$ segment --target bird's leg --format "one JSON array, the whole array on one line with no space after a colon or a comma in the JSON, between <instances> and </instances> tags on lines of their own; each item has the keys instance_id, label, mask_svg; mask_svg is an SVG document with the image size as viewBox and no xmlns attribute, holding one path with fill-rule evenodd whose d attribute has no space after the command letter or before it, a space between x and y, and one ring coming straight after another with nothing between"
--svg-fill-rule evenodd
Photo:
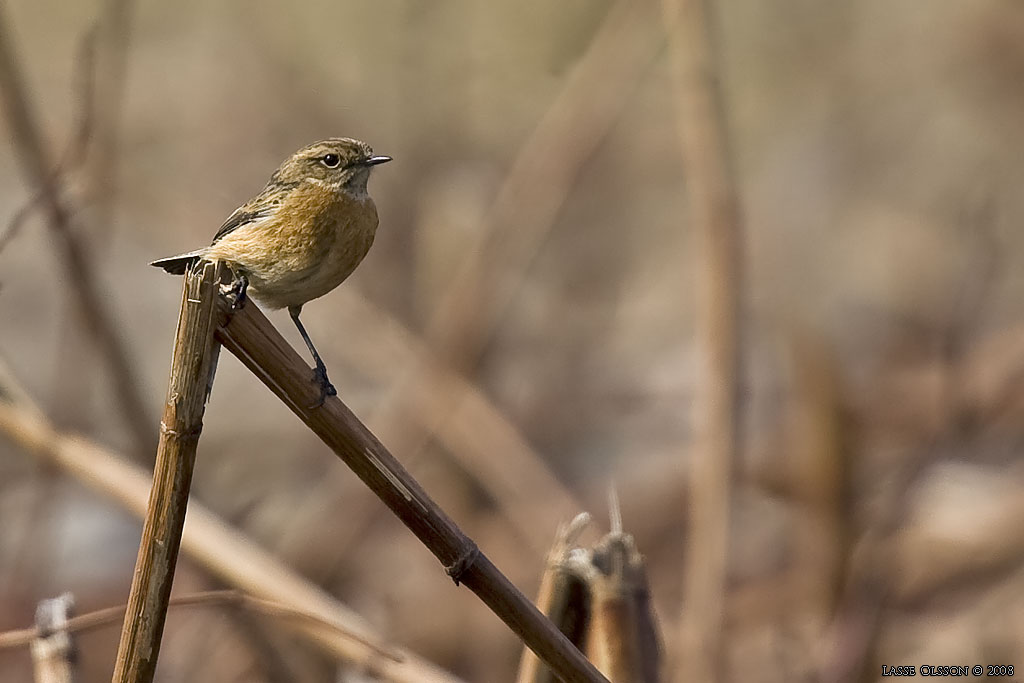
<instances>
[{"instance_id":1,"label":"bird's leg","mask_svg":"<svg viewBox=\"0 0 1024 683\"><path fill-rule=\"evenodd\" d=\"M302 306L291 306L288 309L290 315L314 359L315 363L315 367L313 375L313 380L319 384L321 389L321 393L318 400L311 408L315 408L321 406L324 402L327 396L336 396L337 392L335 388L328 379L326 367L315 348L309 336L299 318Z\"/></svg>"},{"instance_id":2,"label":"bird's leg","mask_svg":"<svg viewBox=\"0 0 1024 683\"><path fill-rule=\"evenodd\" d=\"M226 295L230 303L232 311L240 310L245 304L247 300L247 289L249 284L248 279L244 274L238 273L234 273L235 276L230 285Z\"/></svg>"}]
</instances>

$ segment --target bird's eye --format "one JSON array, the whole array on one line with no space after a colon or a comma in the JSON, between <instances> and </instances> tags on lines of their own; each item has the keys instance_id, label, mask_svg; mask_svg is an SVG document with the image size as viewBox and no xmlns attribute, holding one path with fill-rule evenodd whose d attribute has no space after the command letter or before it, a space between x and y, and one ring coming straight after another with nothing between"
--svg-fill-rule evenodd
<instances>
[{"instance_id":1,"label":"bird's eye","mask_svg":"<svg viewBox=\"0 0 1024 683\"><path fill-rule=\"evenodd\" d=\"M328 168L337 168L340 164L340 159L339 155L331 153L332 154L327 154L321 158L321 162Z\"/></svg>"}]
</instances>

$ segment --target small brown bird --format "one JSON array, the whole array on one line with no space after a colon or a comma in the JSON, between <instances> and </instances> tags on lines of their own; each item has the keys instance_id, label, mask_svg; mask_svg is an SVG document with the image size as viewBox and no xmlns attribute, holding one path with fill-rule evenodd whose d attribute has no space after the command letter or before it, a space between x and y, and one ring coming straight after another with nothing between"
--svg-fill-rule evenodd
<instances>
[{"instance_id":1,"label":"small brown bird","mask_svg":"<svg viewBox=\"0 0 1024 683\"><path fill-rule=\"evenodd\" d=\"M375 156L368 144L349 138L333 138L314 143L296 152L279 167L261 193L234 211L217 231L211 245L192 252L158 260L151 263L173 274L182 274L200 260L222 260L236 273L239 301L243 300L247 292L273 310L286 307L315 361L314 380L321 386L320 406L327 395L337 395L328 379L326 368L298 317L304 304L333 290L353 272L371 247L378 224L377 210L366 189L371 167L392 160L388 156Z\"/></svg>"}]
</instances>

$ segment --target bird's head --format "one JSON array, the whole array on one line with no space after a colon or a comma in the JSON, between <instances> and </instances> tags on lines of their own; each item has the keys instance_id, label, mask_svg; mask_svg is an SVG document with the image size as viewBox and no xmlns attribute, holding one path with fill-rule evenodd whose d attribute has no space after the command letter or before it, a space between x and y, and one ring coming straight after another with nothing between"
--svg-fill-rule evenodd
<instances>
[{"instance_id":1,"label":"bird's head","mask_svg":"<svg viewBox=\"0 0 1024 683\"><path fill-rule=\"evenodd\" d=\"M371 168L376 165L391 161L391 157L374 155L371 147L366 143L350 138L330 138L312 144L298 151L285 161L275 173L272 180L281 183L298 183L306 181L321 183L335 191L344 189L355 194L364 193Z\"/></svg>"}]
</instances>

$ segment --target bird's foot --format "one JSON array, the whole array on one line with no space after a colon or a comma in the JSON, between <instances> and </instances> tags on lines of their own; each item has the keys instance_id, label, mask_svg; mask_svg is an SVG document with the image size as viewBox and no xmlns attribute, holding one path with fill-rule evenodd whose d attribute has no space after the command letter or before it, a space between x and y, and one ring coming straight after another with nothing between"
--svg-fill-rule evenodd
<instances>
[{"instance_id":1,"label":"bird's foot","mask_svg":"<svg viewBox=\"0 0 1024 683\"><path fill-rule=\"evenodd\" d=\"M326 368L323 364L319 364L314 368L312 381L320 386L320 395L317 401L309 409L321 407L328 396L337 396L337 389L331 384L328 378Z\"/></svg>"},{"instance_id":2,"label":"bird's foot","mask_svg":"<svg viewBox=\"0 0 1024 683\"><path fill-rule=\"evenodd\" d=\"M228 287L228 290L225 295L230 304L231 311L237 311L244 307L248 299L247 290L249 283L246 276L238 274Z\"/></svg>"}]
</instances>

